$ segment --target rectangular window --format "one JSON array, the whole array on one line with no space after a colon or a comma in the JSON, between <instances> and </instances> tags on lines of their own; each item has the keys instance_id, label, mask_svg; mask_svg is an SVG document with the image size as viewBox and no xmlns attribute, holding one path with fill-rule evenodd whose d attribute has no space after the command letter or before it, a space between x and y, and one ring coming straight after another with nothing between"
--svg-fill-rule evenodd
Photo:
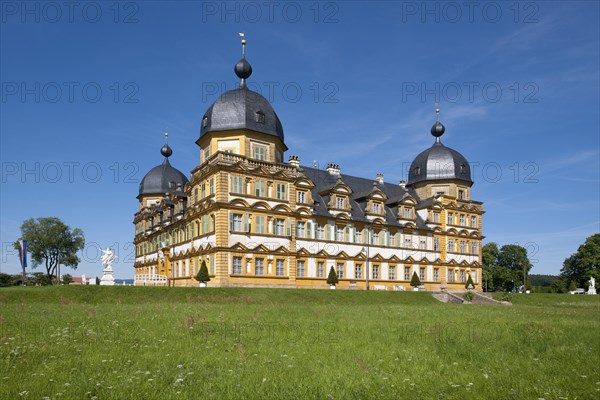
<instances>
[{"instance_id":1,"label":"rectangular window","mask_svg":"<svg viewBox=\"0 0 600 400\"><path fill-rule=\"evenodd\" d=\"M201 185L201 198L205 198L206 196L206 184L203 182Z\"/></svg>"},{"instance_id":2,"label":"rectangular window","mask_svg":"<svg viewBox=\"0 0 600 400\"><path fill-rule=\"evenodd\" d=\"M278 183L277 185L276 183L276 198L279 200L286 200L287 198L287 185Z\"/></svg>"},{"instance_id":3,"label":"rectangular window","mask_svg":"<svg viewBox=\"0 0 600 400\"><path fill-rule=\"evenodd\" d=\"M440 214L438 212L434 212L433 215L433 222L438 223L439 223L439 218Z\"/></svg>"},{"instance_id":4,"label":"rectangular window","mask_svg":"<svg viewBox=\"0 0 600 400\"><path fill-rule=\"evenodd\" d=\"M306 192L302 191L298 191L297 194L297 202L300 203L306 203Z\"/></svg>"},{"instance_id":5,"label":"rectangular window","mask_svg":"<svg viewBox=\"0 0 600 400\"><path fill-rule=\"evenodd\" d=\"M373 265L373 274L372 272L373 279L379 279L379 265Z\"/></svg>"},{"instance_id":6,"label":"rectangular window","mask_svg":"<svg viewBox=\"0 0 600 400\"><path fill-rule=\"evenodd\" d=\"M257 180L255 183L255 196L261 197L265 197L265 181L261 180Z\"/></svg>"},{"instance_id":7,"label":"rectangular window","mask_svg":"<svg viewBox=\"0 0 600 400\"><path fill-rule=\"evenodd\" d=\"M279 259L277 260L276 261L276 276L283 276L284 274L284 260Z\"/></svg>"},{"instance_id":8,"label":"rectangular window","mask_svg":"<svg viewBox=\"0 0 600 400\"><path fill-rule=\"evenodd\" d=\"M375 231L373 231L372 236L372 243L376 245L379 244L379 233Z\"/></svg>"},{"instance_id":9,"label":"rectangular window","mask_svg":"<svg viewBox=\"0 0 600 400\"><path fill-rule=\"evenodd\" d=\"M460 253L465 253L466 251L466 247L465 242L466 241L462 240L460 242Z\"/></svg>"},{"instance_id":10,"label":"rectangular window","mask_svg":"<svg viewBox=\"0 0 600 400\"><path fill-rule=\"evenodd\" d=\"M460 270L460 282L463 283L465 282L465 272L464 270Z\"/></svg>"},{"instance_id":11,"label":"rectangular window","mask_svg":"<svg viewBox=\"0 0 600 400\"><path fill-rule=\"evenodd\" d=\"M317 267L317 277L322 278L324 277L324 262L318 262Z\"/></svg>"},{"instance_id":12,"label":"rectangular window","mask_svg":"<svg viewBox=\"0 0 600 400\"><path fill-rule=\"evenodd\" d=\"M214 194L215 191L214 178L210 178L209 183L209 192L211 195Z\"/></svg>"},{"instance_id":13,"label":"rectangular window","mask_svg":"<svg viewBox=\"0 0 600 400\"><path fill-rule=\"evenodd\" d=\"M412 235L407 234L406 236L405 234L405 248L412 248Z\"/></svg>"},{"instance_id":14,"label":"rectangular window","mask_svg":"<svg viewBox=\"0 0 600 400\"><path fill-rule=\"evenodd\" d=\"M296 236L300 238L304 238L305 236L305 223L303 222L298 222L297 225Z\"/></svg>"},{"instance_id":15,"label":"rectangular window","mask_svg":"<svg viewBox=\"0 0 600 400\"><path fill-rule=\"evenodd\" d=\"M355 267L355 279L362 279L362 264L356 264Z\"/></svg>"},{"instance_id":16,"label":"rectangular window","mask_svg":"<svg viewBox=\"0 0 600 400\"><path fill-rule=\"evenodd\" d=\"M255 275L264 275L264 259L262 258L257 258L255 261Z\"/></svg>"},{"instance_id":17,"label":"rectangular window","mask_svg":"<svg viewBox=\"0 0 600 400\"><path fill-rule=\"evenodd\" d=\"M409 281L411 279L410 268L411 267L405 267L404 270L404 280Z\"/></svg>"},{"instance_id":18,"label":"rectangular window","mask_svg":"<svg viewBox=\"0 0 600 400\"><path fill-rule=\"evenodd\" d=\"M233 257L233 274L238 274L238 275L242 274L242 257Z\"/></svg>"},{"instance_id":19,"label":"rectangular window","mask_svg":"<svg viewBox=\"0 0 600 400\"><path fill-rule=\"evenodd\" d=\"M452 268L448 268L447 275L447 279L449 283L453 283L454 281L454 272Z\"/></svg>"},{"instance_id":20,"label":"rectangular window","mask_svg":"<svg viewBox=\"0 0 600 400\"><path fill-rule=\"evenodd\" d=\"M459 190L458 193L458 199L463 200L464 198L464 192L463 190Z\"/></svg>"},{"instance_id":21,"label":"rectangular window","mask_svg":"<svg viewBox=\"0 0 600 400\"><path fill-rule=\"evenodd\" d=\"M198 201L198 188L195 188L194 191L194 203L197 203Z\"/></svg>"},{"instance_id":22,"label":"rectangular window","mask_svg":"<svg viewBox=\"0 0 600 400\"><path fill-rule=\"evenodd\" d=\"M477 271L475 270L471 272L471 277L475 285L477 282Z\"/></svg>"},{"instance_id":23,"label":"rectangular window","mask_svg":"<svg viewBox=\"0 0 600 400\"><path fill-rule=\"evenodd\" d=\"M471 216L471 227L476 228L477 226L477 219L474 215L472 218Z\"/></svg>"},{"instance_id":24,"label":"rectangular window","mask_svg":"<svg viewBox=\"0 0 600 400\"><path fill-rule=\"evenodd\" d=\"M425 281L425 268L423 267L421 267L420 270L419 278L422 283Z\"/></svg>"},{"instance_id":25,"label":"rectangular window","mask_svg":"<svg viewBox=\"0 0 600 400\"><path fill-rule=\"evenodd\" d=\"M319 239L323 240L324 238L324 226L319 224L317 227L317 239Z\"/></svg>"},{"instance_id":26,"label":"rectangular window","mask_svg":"<svg viewBox=\"0 0 600 400\"><path fill-rule=\"evenodd\" d=\"M411 215L411 211L410 208L405 207L404 210L404 218L409 219L410 219Z\"/></svg>"},{"instance_id":27,"label":"rectangular window","mask_svg":"<svg viewBox=\"0 0 600 400\"><path fill-rule=\"evenodd\" d=\"M340 279L344 278L344 264L342 263L337 263L337 273L338 279Z\"/></svg>"},{"instance_id":28,"label":"rectangular window","mask_svg":"<svg viewBox=\"0 0 600 400\"><path fill-rule=\"evenodd\" d=\"M439 268L434 268L433 275L433 279L435 282L439 282Z\"/></svg>"},{"instance_id":29,"label":"rectangular window","mask_svg":"<svg viewBox=\"0 0 600 400\"><path fill-rule=\"evenodd\" d=\"M390 266L389 269L389 280L395 280L395 268L394 266Z\"/></svg>"},{"instance_id":30,"label":"rectangular window","mask_svg":"<svg viewBox=\"0 0 600 400\"><path fill-rule=\"evenodd\" d=\"M464 214L460 214L459 221L460 225L463 226L465 225L465 216Z\"/></svg>"},{"instance_id":31,"label":"rectangular window","mask_svg":"<svg viewBox=\"0 0 600 400\"><path fill-rule=\"evenodd\" d=\"M455 247L454 243L454 239L448 239L448 250L449 252L453 252L455 251L454 247Z\"/></svg>"},{"instance_id":32,"label":"rectangular window","mask_svg":"<svg viewBox=\"0 0 600 400\"><path fill-rule=\"evenodd\" d=\"M301 261L301 260L297 262L297 276L300 277L304 277L305 275L305 261Z\"/></svg>"},{"instance_id":33,"label":"rectangular window","mask_svg":"<svg viewBox=\"0 0 600 400\"><path fill-rule=\"evenodd\" d=\"M255 144L253 144L253 158L259 160L266 160L266 153L267 151L266 146L259 145Z\"/></svg>"},{"instance_id":34,"label":"rectangular window","mask_svg":"<svg viewBox=\"0 0 600 400\"><path fill-rule=\"evenodd\" d=\"M231 191L234 193L238 193L241 194L245 193L244 186L243 177L241 176L233 176L232 179L232 187Z\"/></svg>"},{"instance_id":35,"label":"rectangular window","mask_svg":"<svg viewBox=\"0 0 600 400\"><path fill-rule=\"evenodd\" d=\"M378 214L380 213L380 204L375 202L373 204L373 213Z\"/></svg>"},{"instance_id":36,"label":"rectangular window","mask_svg":"<svg viewBox=\"0 0 600 400\"><path fill-rule=\"evenodd\" d=\"M472 242L471 245L471 254L476 254L478 253L477 248L477 244L476 242Z\"/></svg>"},{"instance_id":37,"label":"rectangular window","mask_svg":"<svg viewBox=\"0 0 600 400\"><path fill-rule=\"evenodd\" d=\"M339 226L336 226L336 241L340 241L340 242L344 240L344 228Z\"/></svg>"},{"instance_id":38,"label":"rectangular window","mask_svg":"<svg viewBox=\"0 0 600 400\"><path fill-rule=\"evenodd\" d=\"M275 221L274 230L274 234L280 236L284 236L285 232L285 221L282 219L276 219Z\"/></svg>"},{"instance_id":39,"label":"rectangular window","mask_svg":"<svg viewBox=\"0 0 600 400\"><path fill-rule=\"evenodd\" d=\"M343 209L344 207L344 198L342 197L337 197L337 208L339 209Z\"/></svg>"},{"instance_id":40,"label":"rectangular window","mask_svg":"<svg viewBox=\"0 0 600 400\"><path fill-rule=\"evenodd\" d=\"M205 162L209 159L210 155L210 147L206 147L208 148L205 148L203 152L204 158L204 162Z\"/></svg>"},{"instance_id":41,"label":"rectangular window","mask_svg":"<svg viewBox=\"0 0 600 400\"><path fill-rule=\"evenodd\" d=\"M233 214L232 217L232 222L230 230L233 231L237 232L241 232L242 231L242 227L243 215L241 214Z\"/></svg>"},{"instance_id":42,"label":"rectangular window","mask_svg":"<svg viewBox=\"0 0 600 400\"><path fill-rule=\"evenodd\" d=\"M451 224L455 223L453 221L453 213L449 212L448 211L447 220L447 224Z\"/></svg>"},{"instance_id":43,"label":"rectangular window","mask_svg":"<svg viewBox=\"0 0 600 400\"><path fill-rule=\"evenodd\" d=\"M356 229L354 235L354 242L357 243L361 243L362 236L362 232L360 230Z\"/></svg>"},{"instance_id":44,"label":"rectangular window","mask_svg":"<svg viewBox=\"0 0 600 400\"><path fill-rule=\"evenodd\" d=\"M426 240L425 238L421 238L420 241L420 248L421 250L425 250L426 248Z\"/></svg>"},{"instance_id":45,"label":"rectangular window","mask_svg":"<svg viewBox=\"0 0 600 400\"><path fill-rule=\"evenodd\" d=\"M440 242L439 238L435 237L437 238L434 238L434 249L432 250L436 251L439 251L440 249Z\"/></svg>"},{"instance_id":46,"label":"rectangular window","mask_svg":"<svg viewBox=\"0 0 600 400\"><path fill-rule=\"evenodd\" d=\"M258 215L254 217L255 225L255 232L263 234L266 233L265 224L265 217L263 216Z\"/></svg>"}]
</instances>

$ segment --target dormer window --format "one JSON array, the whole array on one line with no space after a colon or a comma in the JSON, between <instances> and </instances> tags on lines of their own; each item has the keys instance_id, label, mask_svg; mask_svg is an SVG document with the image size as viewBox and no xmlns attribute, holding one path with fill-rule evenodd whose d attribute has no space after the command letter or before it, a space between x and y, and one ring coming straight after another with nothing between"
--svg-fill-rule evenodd
<instances>
[{"instance_id":1,"label":"dormer window","mask_svg":"<svg viewBox=\"0 0 600 400\"><path fill-rule=\"evenodd\" d=\"M380 204L378 203L373 203L373 213L376 214L380 214Z\"/></svg>"},{"instance_id":2,"label":"dormer window","mask_svg":"<svg viewBox=\"0 0 600 400\"><path fill-rule=\"evenodd\" d=\"M260 111L258 111L257 113L256 111L255 120L256 122L261 124L265 124L265 116L264 112Z\"/></svg>"},{"instance_id":3,"label":"dormer window","mask_svg":"<svg viewBox=\"0 0 600 400\"><path fill-rule=\"evenodd\" d=\"M414 170L415 175L420 175L421 171L421 168L420 167L416 167Z\"/></svg>"},{"instance_id":4,"label":"dormer window","mask_svg":"<svg viewBox=\"0 0 600 400\"><path fill-rule=\"evenodd\" d=\"M411 215L410 208L405 207L404 210L404 218L409 219L410 219Z\"/></svg>"},{"instance_id":5,"label":"dormer window","mask_svg":"<svg viewBox=\"0 0 600 400\"><path fill-rule=\"evenodd\" d=\"M207 127L208 123L208 117L206 116L204 116L202 120L202 127L205 128Z\"/></svg>"},{"instance_id":6,"label":"dormer window","mask_svg":"<svg viewBox=\"0 0 600 400\"><path fill-rule=\"evenodd\" d=\"M344 207L344 198L342 197L337 197L337 208L339 209L343 209Z\"/></svg>"},{"instance_id":7,"label":"dormer window","mask_svg":"<svg viewBox=\"0 0 600 400\"><path fill-rule=\"evenodd\" d=\"M466 166L465 164L461 164L460 168L460 172L461 174L465 174L466 172Z\"/></svg>"}]
</instances>

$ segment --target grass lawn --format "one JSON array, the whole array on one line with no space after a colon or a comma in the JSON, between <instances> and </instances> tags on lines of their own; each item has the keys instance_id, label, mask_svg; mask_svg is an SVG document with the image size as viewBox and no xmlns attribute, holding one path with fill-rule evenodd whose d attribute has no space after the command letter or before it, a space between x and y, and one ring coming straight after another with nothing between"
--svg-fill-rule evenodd
<instances>
[{"instance_id":1,"label":"grass lawn","mask_svg":"<svg viewBox=\"0 0 600 400\"><path fill-rule=\"evenodd\" d=\"M595 399L600 398L600 296L537 294L513 296L513 306L441 304L426 293L272 289L169 288L70 286L63 287L0 288L0 399L160 399L225 398L414 399Z\"/></svg>"}]
</instances>

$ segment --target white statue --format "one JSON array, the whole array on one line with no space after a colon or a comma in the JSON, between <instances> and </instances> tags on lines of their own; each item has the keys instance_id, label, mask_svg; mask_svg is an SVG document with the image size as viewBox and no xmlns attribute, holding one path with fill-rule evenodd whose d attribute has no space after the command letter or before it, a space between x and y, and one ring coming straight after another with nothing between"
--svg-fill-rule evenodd
<instances>
[{"instance_id":1,"label":"white statue","mask_svg":"<svg viewBox=\"0 0 600 400\"><path fill-rule=\"evenodd\" d=\"M112 264L115 260L114 254L110 248L105 249L107 250L102 250L103 254L101 258L101 261L104 267L103 271L103 275L100 282L100 285L107 285L111 286L116 284L115 283L113 275Z\"/></svg>"},{"instance_id":2,"label":"white statue","mask_svg":"<svg viewBox=\"0 0 600 400\"><path fill-rule=\"evenodd\" d=\"M595 279L594 277L590 277L589 283L590 283L587 294L594 295L598 294L596 292L595 283Z\"/></svg>"},{"instance_id":3,"label":"white statue","mask_svg":"<svg viewBox=\"0 0 600 400\"><path fill-rule=\"evenodd\" d=\"M112 268L112 263L114 262L115 258L114 254L110 248L105 249L107 250L102 250L103 254L101 258L101 261L105 268Z\"/></svg>"}]
</instances>

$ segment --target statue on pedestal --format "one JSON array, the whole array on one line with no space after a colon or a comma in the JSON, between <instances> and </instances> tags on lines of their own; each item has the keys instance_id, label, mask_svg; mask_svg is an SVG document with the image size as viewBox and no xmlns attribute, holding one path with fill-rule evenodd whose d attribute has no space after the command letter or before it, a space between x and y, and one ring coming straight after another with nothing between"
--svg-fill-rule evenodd
<instances>
[{"instance_id":1,"label":"statue on pedestal","mask_svg":"<svg viewBox=\"0 0 600 400\"><path fill-rule=\"evenodd\" d=\"M588 294L592 295L596 295L597 294L596 292L595 283L595 279L594 277L590 277L589 283L590 283L587 293Z\"/></svg>"},{"instance_id":2,"label":"statue on pedestal","mask_svg":"<svg viewBox=\"0 0 600 400\"><path fill-rule=\"evenodd\" d=\"M110 248L105 249L107 250L102 250L103 254L101 258L101 261L104 267L103 270L103 275L100 282L100 285L115 285L113 274L112 263L114 262L115 258L114 254Z\"/></svg>"}]
</instances>

